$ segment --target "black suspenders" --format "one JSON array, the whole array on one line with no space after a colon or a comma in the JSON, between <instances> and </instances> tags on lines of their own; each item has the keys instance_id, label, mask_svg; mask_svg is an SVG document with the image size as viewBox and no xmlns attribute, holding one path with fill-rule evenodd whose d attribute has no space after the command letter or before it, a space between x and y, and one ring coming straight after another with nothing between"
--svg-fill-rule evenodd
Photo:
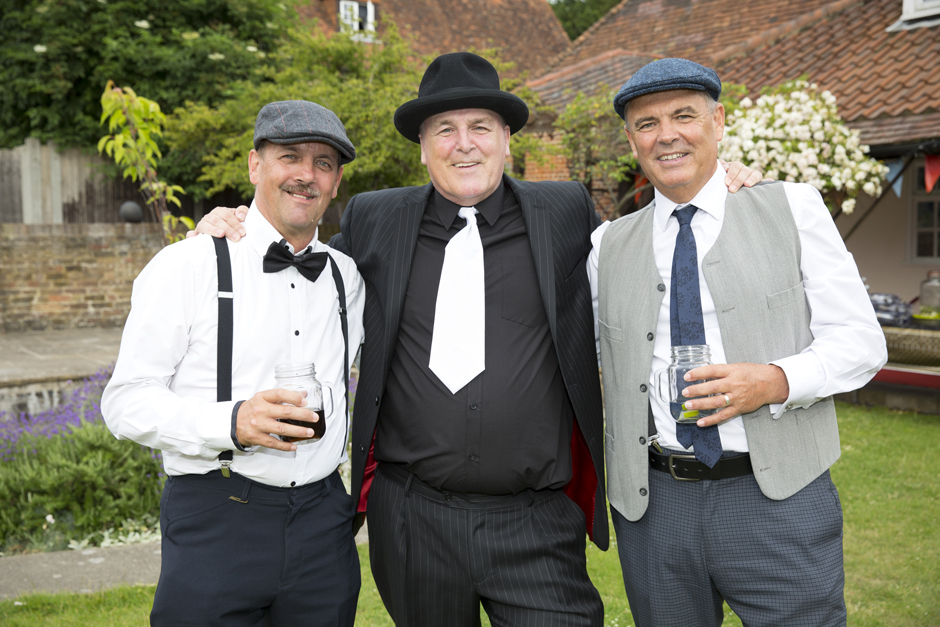
<instances>
[{"instance_id":1,"label":"black suspenders","mask_svg":"<svg viewBox=\"0 0 940 627\"><path fill-rule=\"evenodd\" d=\"M232 391L232 364L233 342L233 287L229 249L224 238L213 238L216 250L218 273L218 336L217 359L217 402L231 401ZM344 342L345 424L344 451L347 445L349 429L349 353L347 316L345 286L340 270L330 255L330 262L333 280L338 294L340 319ZM223 475L229 478L233 455L233 450L227 450L220 453L219 458ZM233 427L233 440L235 436Z\"/></svg>"}]
</instances>

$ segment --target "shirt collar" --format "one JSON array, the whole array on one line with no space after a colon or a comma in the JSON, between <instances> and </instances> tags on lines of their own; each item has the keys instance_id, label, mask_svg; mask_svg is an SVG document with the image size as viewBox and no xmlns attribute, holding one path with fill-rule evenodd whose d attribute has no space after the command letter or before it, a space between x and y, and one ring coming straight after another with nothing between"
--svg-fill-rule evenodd
<instances>
[{"instance_id":1,"label":"shirt collar","mask_svg":"<svg viewBox=\"0 0 940 627\"><path fill-rule=\"evenodd\" d=\"M435 187L429 202L429 208L434 211L443 227L449 230L457 217L459 210L462 206L452 202L439 193ZM501 182L495 191L485 199L473 205L484 218L490 226L494 225L501 213L505 192L505 182Z\"/></svg>"},{"instance_id":2,"label":"shirt collar","mask_svg":"<svg viewBox=\"0 0 940 627\"><path fill-rule=\"evenodd\" d=\"M676 208L685 206L689 204L695 205L699 210L717 220L722 221L727 193L727 187L724 182L726 172L719 162L716 171L703 187L689 203L675 203L655 189L654 222L662 231L666 230L671 216Z\"/></svg>"},{"instance_id":3,"label":"shirt collar","mask_svg":"<svg viewBox=\"0 0 940 627\"><path fill-rule=\"evenodd\" d=\"M278 243L284 238L262 214L253 199L245 220L246 238L257 252L263 258L272 242ZM289 242L284 243L292 255L299 254L307 250L295 251ZM316 251L318 240L316 232L313 239L308 247Z\"/></svg>"}]
</instances>

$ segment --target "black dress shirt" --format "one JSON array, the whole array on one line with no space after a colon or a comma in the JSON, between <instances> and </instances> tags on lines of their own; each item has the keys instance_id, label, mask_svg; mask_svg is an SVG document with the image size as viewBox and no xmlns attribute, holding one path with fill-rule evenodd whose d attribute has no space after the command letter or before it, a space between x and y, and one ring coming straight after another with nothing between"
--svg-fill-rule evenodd
<instances>
[{"instance_id":1,"label":"black dress shirt","mask_svg":"<svg viewBox=\"0 0 940 627\"><path fill-rule=\"evenodd\" d=\"M428 367L436 302L446 245L467 223L457 215L460 207L433 191L422 219L397 338L377 426L375 453L376 460L403 464L420 479L437 488L456 492L498 495L515 494L527 489L561 489L571 478L570 445L574 413L565 390L544 307L524 219L517 200L508 187L502 186L475 207L484 253L485 279L485 371L453 395Z\"/></svg>"}]
</instances>

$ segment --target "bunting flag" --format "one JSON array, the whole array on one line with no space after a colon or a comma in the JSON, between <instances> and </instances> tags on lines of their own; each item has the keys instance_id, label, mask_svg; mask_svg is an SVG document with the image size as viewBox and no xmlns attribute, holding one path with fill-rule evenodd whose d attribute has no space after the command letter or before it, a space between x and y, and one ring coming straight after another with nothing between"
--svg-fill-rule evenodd
<instances>
[{"instance_id":1,"label":"bunting flag","mask_svg":"<svg viewBox=\"0 0 940 627\"><path fill-rule=\"evenodd\" d=\"M647 184L649 181L644 175L640 174L635 177L634 189L638 189ZM634 196L634 202L638 206L643 192L637 192Z\"/></svg>"},{"instance_id":2,"label":"bunting flag","mask_svg":"<svg viewBox=\"0 0 940 627\"><path fill-rule=\"evenodd\" d=\"M902 169L904 165L904 159L899 158L885 163L886 167L888 168L887 181L892 182ZM901 198L903 181L903 175L900 175L891 187L898 198Z\"/></svg>"},{"instance_id":3,"label":"bunting flag","mask_svg":"<svg viewBox=\"0 0 940 627\"><path fill-rule=\"evenodd\" d=\"M925 186L928 193L932 191L940 175L940 155L925 155Z\"/></svg>"}]
</instances>

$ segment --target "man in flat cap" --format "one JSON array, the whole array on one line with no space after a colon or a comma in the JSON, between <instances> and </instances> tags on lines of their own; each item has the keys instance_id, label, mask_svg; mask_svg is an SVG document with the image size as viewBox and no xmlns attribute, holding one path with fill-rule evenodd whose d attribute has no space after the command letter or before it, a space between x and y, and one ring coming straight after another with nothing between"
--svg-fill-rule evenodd
<instances>
[{"instance_id":1,"label":"man in flat cap","mask_svg":"<svg viewBox=\"0 0 940 627\"><path fill-rule=\"evenodd\" d=\"M434 59L422 79L418 98L402 105L395 114L396 129L419 146L431 183L425 186L363 193L351 199L342 218L342 231L330 244L353 256L367 284L364 342L353 432L353 490L361 513L368 504L371 565L379 591L396 625L478 625L481 603L495 625L603 625L603 604L585 569L585 531L602 550L609 546L602 463L602 416L588 277L584 270L592 232L600 222L585 187L573 182L524 183L504 175L511 135L527 124L528 108L517 96L500 90L497 72L487 60L469 53L453 53Z\"/></svg>"},{"instance_id":2,"label":"man in flat cap","mask_svg":"<svg viewBox=\"0 0 940 627\"><path fill-rule=\"evenodd\" d=\"M200 236L162 249L136 279L117 364L101 401L105 420L116 436L162 450L167 479L161 502L162 568L151 615L152 625L278 625L353 626L360 583L358 555L353 537L353 503L336 470L347 457L349 356L361 344L364 286L351 258L316 241L317 224L337 191L345 165L356 157L341 121L324 107L304 100L268 103L258 114L248 165L256 196L247 215L248 237L237 243ZM312 365L323 390L323 419L307 409L307 395L275 386L275 367L290 364L309 373Z\"/></svg>"},{"instance_id":3,"label":"man in flat cap","mask_svg":"<svg viewBox=\"0 0 940 627\"><path fill-rule=\"evenodd\" d=\"M725 122L717 73L685 59L662 59L639 69L613 100L637 160L655 188L655 201L645 208L597 230L589 266L597 317L605 390L608 491L630 607L638 627L720 626L723 598L748 626L844 626L841 506L828 470L841 453L832 395L863 386L886 361L885 342L852 256L847 252L817 189L799 183L766 183L728 195L716 157ZM683 354L702 359L702 346L710 349L711 364L677 375L678 403L658 389L658 373Z\"/></svg>"}]
</instances>

